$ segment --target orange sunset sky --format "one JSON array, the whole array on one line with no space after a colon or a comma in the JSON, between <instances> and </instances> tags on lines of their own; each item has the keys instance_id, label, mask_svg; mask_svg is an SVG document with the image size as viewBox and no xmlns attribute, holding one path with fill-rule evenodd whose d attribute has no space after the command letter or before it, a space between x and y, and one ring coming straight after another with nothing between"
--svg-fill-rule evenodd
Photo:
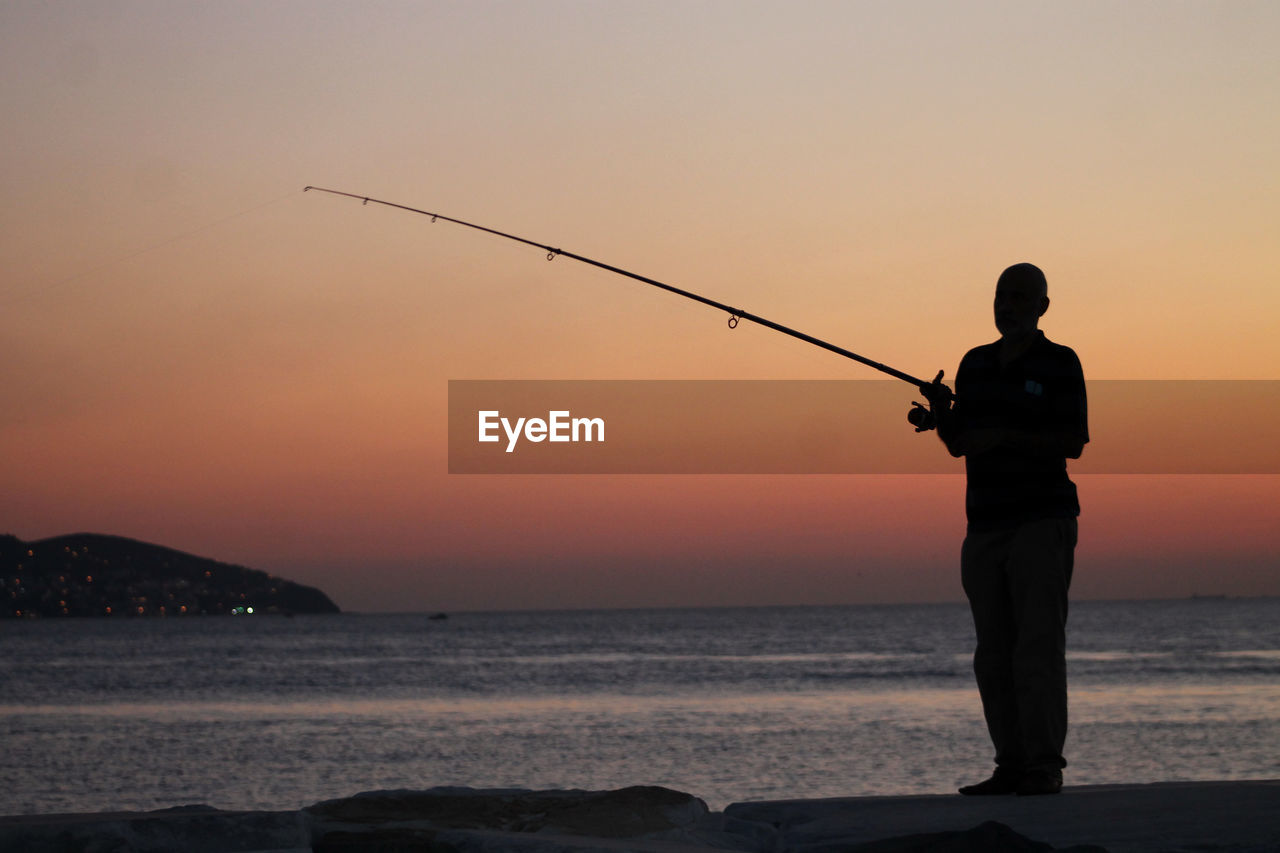
<instances>
[{"instance_id":1,"label":"orange sunset sky","mask_svg":"<svg viewBox=\"0 0 1280 853\"><path fill-rule=\"evenodd\" d=\"M631 281L464 228L302 189L310 183L426 208L545 242L726 301L921 376L954 371L966 348L995 339L990 298L1001 268L1028 259L1046 270L1053 304L1041 328L1079 353L1089 379L1280 379L1280 3L1241 2L219 2L83 0L0 3L0 110L5 126L0 201L0 530L30 539L81 531L116 533L274 572L327 590L343 608L359 611L961 601L957 561L964 524L962 476L471 476L447 474L446 408L448 379L871 379L872 371L749 323L729 332L721 313ZM1280 594L1280 476L1087 476L1077 477L1083 508L1074 593L1078 598Z\"/></svg>"}]
</instances>

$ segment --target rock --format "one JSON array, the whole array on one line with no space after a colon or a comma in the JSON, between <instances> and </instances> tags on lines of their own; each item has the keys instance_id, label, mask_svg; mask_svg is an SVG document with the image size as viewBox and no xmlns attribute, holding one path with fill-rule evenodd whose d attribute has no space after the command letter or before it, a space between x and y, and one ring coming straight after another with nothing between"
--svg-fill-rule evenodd
<instances>
[{"instance_id":1,"label":"rock","mask_svg":"<svg viewBox=\"0 0 1280 853\"><path fill-rule=\"evenodd\" d=\"M708 813L707 805L694 796L664 788L639 786L609 791L436 788L421 791L380 791L360 793L352 797L321 802L303 811L319 824L343 824L425 823L434 828L465 828L610 837L631 837L691 826Z\"/></svg>"},{"instance_id":2,"label":"rock","mask_svg":"<svg viewBox=\"0 0 1280 853\"><path fill-rule=\"evenodd\" d=\"M420 791L377 791L319 803L303 810L310 824L312 843L317 853L363 849L389 853L405 850L580 850L595 849L622 850L671 849L670 844L752 851L773 850L775 834L770 828L710 814L704 802L691 795L660 787L637 786L610 791L437 788ZM622 838L632 843L607 843Z\"/></svg>"}]
</instances>

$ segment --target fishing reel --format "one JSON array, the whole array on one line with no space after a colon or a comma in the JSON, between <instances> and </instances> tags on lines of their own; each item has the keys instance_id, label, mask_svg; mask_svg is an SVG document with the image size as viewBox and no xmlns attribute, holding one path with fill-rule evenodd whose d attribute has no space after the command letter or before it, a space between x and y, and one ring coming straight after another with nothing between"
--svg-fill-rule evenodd
<instances>
[{"instance_id":1,"label":"fishing reel","mask_svg":"<svg viewBox=\"0 0 1280 853\"><path fill-rule=\"evenodd\" d=\"M915 432L919 433L935 429L937 425L937 420L936 416L929 407L917 401L912 401L913 408L908 412L907 419L915 428Z\"/></svg>"},{"instance_id":2,"label":"fishing reel","mask_svg":"<svg viewBox=\"0 0 1280 853\"><path fill-rule=\"evenodd\" d=\"M929 401L929 406L914 400L912 404L913 408L908 412L907 419L915 428L916 433L937 429L937 416L932 407L941 405L945 409L949 409L954 393L942 382L944 371L939 371L933 381L919 386L920 393Z\"/></svg>"}]
</instances>

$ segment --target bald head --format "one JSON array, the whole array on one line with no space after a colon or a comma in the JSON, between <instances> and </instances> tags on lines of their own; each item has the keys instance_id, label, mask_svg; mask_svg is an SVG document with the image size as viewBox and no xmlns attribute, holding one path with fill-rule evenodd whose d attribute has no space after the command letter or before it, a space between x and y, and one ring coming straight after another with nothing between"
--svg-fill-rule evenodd
<instances>
[{"instance_id":1,"label":"bald head","mask_svg":"<svg viewBox=\"0 0 1280 853\"><path fill-rule=\"evenodd\" d=\"M1039 319L1048 309L1047 283L1044 273L1035 265L1028 263L1019 263L1005 269L998 279L994 303L995 323L1003 338L1016 339L1027 337L1036 331Z\"/></svg>"},{"instance_id":2,"label":"bald head","mask_svg":"<svg viewBox=\"0 0 1280 853\"><path fill-rule=\"evenodd\" d=\"M997 290L1002 286L1018 288L1035 295L1037 299L1047 297L1047 282L1043 271L1038 267L1029 263L1020 263L1011 266L1003 271L998 280Z\"/></svg>"}]
</instances>

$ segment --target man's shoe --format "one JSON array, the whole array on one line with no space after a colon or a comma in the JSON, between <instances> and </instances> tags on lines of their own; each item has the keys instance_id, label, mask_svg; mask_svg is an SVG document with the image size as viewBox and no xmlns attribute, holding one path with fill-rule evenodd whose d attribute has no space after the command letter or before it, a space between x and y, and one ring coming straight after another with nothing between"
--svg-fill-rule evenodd
<instances>
[{"instance_id":1,"label":"man's shoe","mask_svg":"<svg viewBox=\"0 0 1280 853\"><path fill-rule=\"evenodd\" d=\"M1060 771L1052 770L1035 770L1025 773L1016 785L1016 795L1021 796L1051 795L1060 793L1062 786L1062 775Z\"/></svg>"},{"instance_id":2,"label":"man's shoe","mask_svg":"<svg viewBox=\"0 0 1280 853\"><path fill-rule=\"evenodd\" d=\"M997 769L989 779L975 784L963 786L958 789L959 793L966 796L985 796L1014 794L1018 787L1018 779L1010 774Z\"/></svg>"}]
</instances>

